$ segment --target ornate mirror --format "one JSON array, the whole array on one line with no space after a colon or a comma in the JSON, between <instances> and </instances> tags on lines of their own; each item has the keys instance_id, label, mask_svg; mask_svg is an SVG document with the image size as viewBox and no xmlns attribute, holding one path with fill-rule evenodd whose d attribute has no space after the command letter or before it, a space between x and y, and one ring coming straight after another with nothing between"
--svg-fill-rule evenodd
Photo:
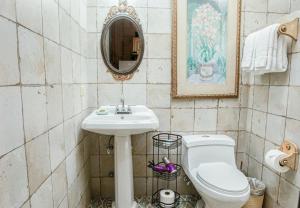
<instances>
[{"instance_id":1,"label":"ornate mirror","mask_svg":"<svg viewBox=\"0 0 300 208\"><path fill-rule=\"evenodd\" d=\"M130 79L138 68L142 60L144 52L144 40L142 28L137 14L133 6L127 6L127 1L120 0L119 5L111 7L111 8L105 20L101 38L101 49L102 55L104 62L112 74L115 79L120 80L126 80Z\"/></svg>"}]
</instances>

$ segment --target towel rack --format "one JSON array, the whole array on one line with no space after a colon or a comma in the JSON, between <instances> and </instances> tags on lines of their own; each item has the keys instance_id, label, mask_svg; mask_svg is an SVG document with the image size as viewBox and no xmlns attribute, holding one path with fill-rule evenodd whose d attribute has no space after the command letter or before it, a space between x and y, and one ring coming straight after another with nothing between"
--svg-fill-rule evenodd
<instances>
[{"instance_id":1,"label":"towel rack","mask_svg":"<svg viewBox=\"0 0 300 208\"><path fill-rule=\"evenodd\" d=\"M298 37L298 32L299 18L297 18L292 21L287 23L281 24L278 30L278 33L284 35L291 37L293 40L297 41Z\"/></svg>"}]
</instances>

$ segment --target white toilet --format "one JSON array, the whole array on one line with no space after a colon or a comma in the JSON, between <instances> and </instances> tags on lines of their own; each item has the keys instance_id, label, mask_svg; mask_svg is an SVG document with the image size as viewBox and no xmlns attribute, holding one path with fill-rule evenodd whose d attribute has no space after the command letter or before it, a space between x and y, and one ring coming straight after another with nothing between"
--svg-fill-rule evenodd
<instances>
[{"instance_id":1,"label":"white toilet","mask_svg":"<svg viewBox=\"0 0 300 208\"><path fill-rule=\"evenodd\" d=\"M205 208L240 208L248 201L250 194L250 187L247 179L242 172L240 172L236 166L234 151L235 143L233 139L224 135L191 135L189 136L184 136L182 146L182 165L184 170L196 189L202 197L205 203Z\"/></svg>"}]
</instances>

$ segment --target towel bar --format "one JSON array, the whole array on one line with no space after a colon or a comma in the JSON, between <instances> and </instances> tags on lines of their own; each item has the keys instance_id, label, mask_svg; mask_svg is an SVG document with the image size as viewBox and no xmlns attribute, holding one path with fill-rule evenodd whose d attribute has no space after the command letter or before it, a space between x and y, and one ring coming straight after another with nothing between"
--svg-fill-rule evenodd
<instances>
[{"instance_id":1,"label":"towel bar","mask_svg":"<svg viewBox=\"0 0 300 208\"><path fill-rule=\"evenodd\" d=\"M287 23L281 24L278 30L278 33L284 35L291 37L293 40L297 41L298 37L298 32L299 18L297 18L292 21Z\"/></svg>"}]
</instances>

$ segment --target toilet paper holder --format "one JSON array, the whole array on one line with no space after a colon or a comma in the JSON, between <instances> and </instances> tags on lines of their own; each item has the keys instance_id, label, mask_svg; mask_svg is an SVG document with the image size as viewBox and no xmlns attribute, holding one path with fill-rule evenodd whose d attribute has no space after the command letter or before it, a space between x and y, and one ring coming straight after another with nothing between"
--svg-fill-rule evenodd
<instances>
[{"instance_id":1,"label":"toilet paper holder","mask_svg":"<svg viewBox=\"0 0 300 208\"><path fill-rule=\"evenodd\" d=\"M287 154L288 156L285 158L284 158L279 162L281 166L285 166L290 168L292 170L297 170L298 166L298 148L296 144L288 140L284 140L279 149L281 151Z\"/></svg>"}]
</instances>

